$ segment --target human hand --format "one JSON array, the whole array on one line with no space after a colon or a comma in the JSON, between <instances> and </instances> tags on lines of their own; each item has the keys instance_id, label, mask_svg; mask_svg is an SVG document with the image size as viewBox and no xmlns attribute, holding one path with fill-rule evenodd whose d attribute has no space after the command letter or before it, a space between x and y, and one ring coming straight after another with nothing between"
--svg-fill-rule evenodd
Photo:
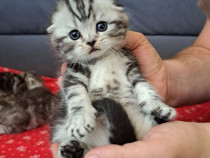
<instances>
[{"instance_id":1,"label":"human hand","mask_svg":"<svg viewBox=\"0 0 210 158\"><path fill-rule=\"evenodd\" d=\"M168 100L168 92L167 73L166 69L165 64L162 60L159 55L155 49L143 34L138 32L128 31L126 36L125 45L126 47L131 49L133 54L135 55L140 65L141 72L147 81L155 88L158 93L163 99L166 103Z\"/></svg>"},{"instance_id":2,"label":"human hand","mask_svg":"<svg viewBox=\"0 0 210 158\"><path fill-rule=\"evenodd\" d=\"M122 146L117 145L113 145L103 146L93 149L86 154L85 158L205 158L210 157L209 147L210 143L210 138L208 128L209 124L178 122L172 122L153 127L144 137L143 141L139 141L132 143L126 144Z\"/></svg>"},{"instance_id":3,"label":"human hand","mask_svg":"<svg viewBox=\"0 0 210 158\"><path fill-rule=\"evenodd\" d=\"M175 122L170 122L154 127L144 136L143 141L139 141L132 143L126 144L122 146L116 145L111 145L103 146L93 149L86 154L85 158L205 158L210 157L209 147L210 145L210 123L197 123ZM51 148L53 153L53 158L57 158L58 149L59 145L54 143ZM97 156L99 157L93 157L93 155Z\"/></svg>"}]
</instances>

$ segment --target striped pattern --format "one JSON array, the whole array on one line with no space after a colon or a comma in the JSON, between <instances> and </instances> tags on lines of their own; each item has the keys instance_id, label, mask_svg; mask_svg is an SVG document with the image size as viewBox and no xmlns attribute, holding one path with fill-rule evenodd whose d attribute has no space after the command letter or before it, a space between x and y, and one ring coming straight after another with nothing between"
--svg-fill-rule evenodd
<instances>
[{"instance_id":1,"label":"striped pattern","mask_svg":"<svg viewBox=\"0 0 210 158\"><path fill-rule=\"evenodd\" d=\"M93 0L85 0L90 2L87 3L87 6L84 2L84 0L76 0L68 1L70 0L65 0L66 5L68 6L69 10L79 21L83 21L90 18L92 11L92 6ZM75 6L75 8L71 7L74 6Z\"/></svg>"},{"instance_id":2,"label":"striped pattern","mask_svg":"<svg viewBox=\"0 0 210 158\"><path fill-rule=\"evenodd\" d=\"M111 143L122 144L134 141L137 139L141 141L143 134L153 126L157 124L156 120L166 121L174 116L169 107L166 107L154 90L146 81L143 77L140 71L139 66L135 58L127 48L121 48L124 41L128 25L128 19L123 10L122 6L115 0L62 0L58 6L59 6L53 17L53 24L54 30L52 33L52 39L56 48L62 55L67 64L67 69L63 77L63 85L61 86L60 103L62 108L57 113L63 115L56 118L54 125L53 123L52 142L60 142L60 157L73 157L79 153L79 158L90 149L88 146L94 147ZM73 40L69 37L69 33L74 30L80 32L80 38ZM97 24L101 22L106 22L108 28L104 31L97 31ZM74 147L83 149L82 153L75 151ZM67 137L70 140L66 141ZM75 139L77 143L73 142Z\"/></svg>"}]
</instances>

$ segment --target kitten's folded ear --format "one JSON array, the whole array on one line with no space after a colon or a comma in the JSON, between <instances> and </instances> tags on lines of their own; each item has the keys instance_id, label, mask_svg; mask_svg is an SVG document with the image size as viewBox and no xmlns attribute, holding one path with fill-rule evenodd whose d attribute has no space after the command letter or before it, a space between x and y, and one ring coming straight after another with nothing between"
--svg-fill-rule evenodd
<instances>
[{"instance_id":1,"label":"kitten's folded ear","mask_svg":"<svg viewBox=\"0 0 210 158\"><path fill-rule=\"evenodd\" d=\"M47 30L48 33L52 33L54 31L55 27L56 26L52 25L48 27Z\"/></svg>"},{"instance_id":2,"label":"kitten's folded ear","mask_svg":"<svg viewBox=\"0 0 210 158\"><path fill-rule=\"evenodd\" d=\"M117 1L119 0L107 0L109 1L118 7L123 8L123 5L122 4Z\"/></svg>"},{"instance_id":3,"label":"kitten's folded ear","mask_svg":"<svg viewBox=\"0 0 210 158\"><path fill-rule=\"evenodd\" d=\"M123 5L122 4L117 1L119 0L113 0L113 2L116 6L124 8L123 7Z\"/></svg>"}]
</instances>

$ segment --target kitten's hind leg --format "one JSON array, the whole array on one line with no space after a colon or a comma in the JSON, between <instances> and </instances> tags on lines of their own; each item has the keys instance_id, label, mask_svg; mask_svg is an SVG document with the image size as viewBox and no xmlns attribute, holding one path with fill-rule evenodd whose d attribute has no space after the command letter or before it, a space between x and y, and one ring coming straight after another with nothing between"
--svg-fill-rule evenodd
<instances>
[{"instance_id":1,"label":"kitten's hind leg","mask_svg":"<svg viewBox=\"0 0 210 158\"><path fill-rule=\"evenodd\" d=\"M86 152L87 154L87 151L91 149L91 147L86 145L85 143L75 140L71 140L64 142L60 144L58 156L60 157L58 158L83 158L85 154Z\"/></svg>"}]
</instances>

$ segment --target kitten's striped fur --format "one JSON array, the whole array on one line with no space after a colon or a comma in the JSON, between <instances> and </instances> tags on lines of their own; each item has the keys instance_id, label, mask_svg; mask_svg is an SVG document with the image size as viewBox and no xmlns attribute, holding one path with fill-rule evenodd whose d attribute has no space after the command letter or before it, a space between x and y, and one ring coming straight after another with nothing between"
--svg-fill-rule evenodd
<instances>
[{"instance_id":1,"label":"kitten's striped fur","mask_svg":"<svg viewBox=\"0 0 210 158\"><path fill-rule=\"evenodd\" d=\"M159 121L167 121L175 117L176 113L175 110L165 105L155 91L146 81L143 77L140 72L138 63L135 58L126 48L121 48L124 41L128 25L128 19L123 11L123 7L115 0L62 0L58 3L56 12L53 14L52 25L48 28L48 32L51 33L51 39L53 45L67 64L67 68L63 77L63 82L61 90L55 99L55 103L59 106L52 124L52 142L60 142L59 157L70 157L81 158L90 149L97 146L113 143L114 144L123 144L137 140L141 140L144 134ZM71 34L75 29L77 34ZM107 28L103 25L105 21ZM77 38L78 32L81 35ZM99 28L99 24L104 26ZM73 39L72 36L77 39Z\"/></svg>"}]
</instances>

